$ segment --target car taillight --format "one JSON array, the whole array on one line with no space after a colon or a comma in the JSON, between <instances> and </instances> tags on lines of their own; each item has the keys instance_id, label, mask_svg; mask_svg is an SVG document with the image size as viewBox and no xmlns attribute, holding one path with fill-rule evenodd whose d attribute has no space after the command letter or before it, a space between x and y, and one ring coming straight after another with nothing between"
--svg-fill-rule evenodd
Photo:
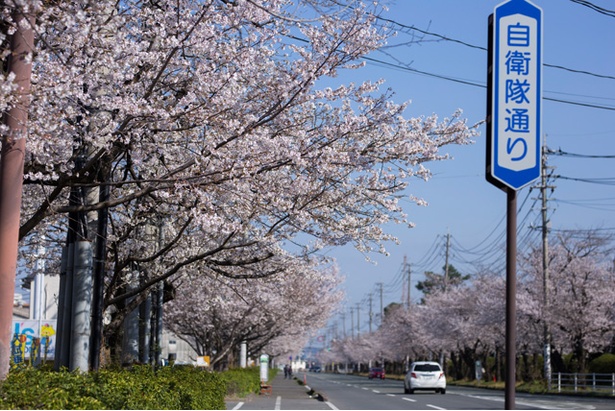
<instances>
[{"instance_id":1,"label":"car taillight","mask_svg":"<svg viewBox=\"0 0 615 411\"><path fill-rule=\"evenodd\" d=\"M444 377L444 374L442 373L441 372L438 378L439 379Z\"/></svg>"},{"instance_id":2,"label":"car taillight","mask_svg":"<svg viewBox=\"0 0 615 411\"><path fill-rule=\"evenodd\" d=\"M416 373L412 372L411 375L412 378L418 378Z\"/></svg>"}]
</instances>

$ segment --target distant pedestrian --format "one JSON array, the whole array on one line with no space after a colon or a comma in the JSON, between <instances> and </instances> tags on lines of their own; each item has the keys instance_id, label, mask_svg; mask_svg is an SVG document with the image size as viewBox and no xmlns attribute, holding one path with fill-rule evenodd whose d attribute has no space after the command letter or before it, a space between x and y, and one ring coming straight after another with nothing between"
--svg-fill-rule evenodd
<instances>
[{"instance_id":1,"label":"distant pedestrian","mask_svg":"<svg viewBox=\"0 0 615 411\"><path fill-rule=\"evenodd\" d=\"M289 368L290 368L288 364L287 363L284 367L284 379L289 378Z\"/></svg>"}]
</instances>

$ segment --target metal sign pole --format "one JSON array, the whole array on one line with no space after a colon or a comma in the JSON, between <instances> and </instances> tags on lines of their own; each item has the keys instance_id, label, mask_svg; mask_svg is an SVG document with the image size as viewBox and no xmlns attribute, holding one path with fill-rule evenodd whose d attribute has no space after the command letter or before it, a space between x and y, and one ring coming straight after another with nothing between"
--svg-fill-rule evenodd
<instances>
[{"instance_id":1,"label":"metal sign pole","mask_svg":"<svg viewBox=\"0 0 615 411\"><path fill-rule=\"evenodd\" d=\"M509 0L497 6L489 17L488 31L487 134L486 180L507 193L506 317L506 342L505 409L515 409L516 357L516 325L517 191L541 176L541 144L542 44L542 10L526 0Z\"/></svg>"},{"instance_id":2,"label":"metal sign pole","mask_svg":"<svg viewBox=\"0 0 615 411\"><path fill-rule=\"evenodd\" d=\"M517 219L517 190L507 189L507 234L506 247L507 251L506 262L506 338L505 344L506 354L505 404L505 409L510 410L515 409L516 362L516 271L517 243L516 239Z\"/></svg>"}]
</instances>

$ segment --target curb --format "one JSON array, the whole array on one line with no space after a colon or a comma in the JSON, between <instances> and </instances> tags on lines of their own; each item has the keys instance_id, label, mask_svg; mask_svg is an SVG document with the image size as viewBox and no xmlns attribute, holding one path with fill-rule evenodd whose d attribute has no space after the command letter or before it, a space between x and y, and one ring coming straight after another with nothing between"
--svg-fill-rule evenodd
<instances>
[{"instance_id":1,"label":"curb","mask_svg":"<svg viewBox=\"0 0 615 411\"><path fill-rule=\"evenodd\" d=\"M305 385L306 390L307 388L307 393L309 397L310 398L314 398L318 400L319 401L324 402L328 401L328 398L324 395L321 393L315 392L312 388L307 385Z\"/></svg>"}]
</instances>

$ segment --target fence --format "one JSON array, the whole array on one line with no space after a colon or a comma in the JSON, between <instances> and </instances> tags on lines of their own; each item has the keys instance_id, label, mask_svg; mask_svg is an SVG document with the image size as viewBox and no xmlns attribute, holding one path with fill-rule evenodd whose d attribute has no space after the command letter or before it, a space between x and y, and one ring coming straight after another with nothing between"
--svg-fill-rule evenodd
<instances>
[{"instance_id":1,"label":"fence","mask_svg":"<svg viewBox=\"0 0 615 411\"><path fill-rule=\"evenodd\" d=\"M610 374L590 373L592 374L570 373L554 373L552 379L552 385L557 385L557 392L574 391L572 392L591 391L606 391L611 393L611 395L615 396L615 373Z\"/></svg>"}]
</instances>

